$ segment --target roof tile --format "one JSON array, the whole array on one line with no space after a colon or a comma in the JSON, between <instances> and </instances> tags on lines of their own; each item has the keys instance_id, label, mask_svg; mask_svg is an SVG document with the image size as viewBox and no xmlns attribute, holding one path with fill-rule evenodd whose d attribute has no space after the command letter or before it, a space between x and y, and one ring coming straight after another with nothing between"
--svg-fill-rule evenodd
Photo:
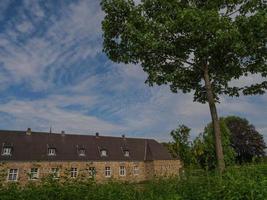
<instances>
[{"instance_id":1,"label":"roof tile","mask_svg":"<svg viewBox=\"0 0 267 200\"><path fill-rule=\"evenodd\" d=\"M0 131L0 146L2 143L2 147L7 144L12 144L13 148L12 156L8 157L0 155L0 160L3 161L133 161L156 160L169 160L173 159L164 146L152 139L146 139L132 138L84 135L66 134L37 132L32 132L31 135L27 135L25 131ZM48 156L47 153L48 148L56 148L56 156ZM84 148L86 152L84 156L79 156L77 150L78 146ZM105 149L109 152L107 157L100 157L100 149ZM130 155L129 157L124 156L123 150L127 149Z\"/></svg>"}]
</instances>

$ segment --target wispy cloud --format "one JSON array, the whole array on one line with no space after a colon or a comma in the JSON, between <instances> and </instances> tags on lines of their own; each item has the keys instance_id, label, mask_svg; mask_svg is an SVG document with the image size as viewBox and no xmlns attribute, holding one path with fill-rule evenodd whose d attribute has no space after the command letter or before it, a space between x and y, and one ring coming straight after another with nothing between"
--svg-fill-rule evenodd
<instances>
[{"instance_id":1,"label":"wispy cloud","mask_svg":"<svg viewBox=\"0 0 267 200\"><path fill-rule=\"evenodd\" d=\"M83 110L85 105L88 107L93 104L93 100L85 96L80 96L76 99L71 97L61 96L52 96L45 99L39 100L31 100L26 101L20 100L13 100L0 106L0 112L5 113L12 118L12 122L7 122L13 127L11 128L26 130L27 127L31 127L35 130L48 130L48 127L52 127L54 131L60 132L58 131L64 130L68 132L81 133L94 133L98 131L108 134L112 129L113 133L116 130L119 134L124 128L94 117L86 115L83 111L67 110L61 107L68 106L82 106ZM6 123L5 118L1 120L2 123Z\"/></svg>"},{"instance_id":2,"label":"wispy cloud","mask_svg":"<svg viewBox=\"0 0 267 200\"><path fill-rule=\"evenodd\" d=\"M6 31L0 34L0 55L2 67L10 79L10 84L26 81L34 90L42 90L48 88L54 83L53 80L60 78L59 73L73 73L77 70L73 67L89 58L94 58L97 54L101 52L101 42L97 41L102 37L100 33L101 29L100 22L101 24L102 14L97 3L92 1L85 1L64 5L61 10L49 15L44 23L41 21L44 17L45 12L36 1L24 1L24 4L18 8L18 16L9 20L13 23L8 23ZM40 27L45 30L38 34ZM74 68L72 71L68 69ZM36 19L39 19L38 23ZM32 16L32 18L27 17Z\"/></svg>"},{"instance_id":3,"label":"wispy cloud","mask_svg":"<svg viewBox=\"0 0 267 200\"><path fill-rule=\"evenodd\" d=\"M0 4L0 21L4 20L5 16L5 12L8 7L10 4L10 0L2 0Z\"/></svg>"}]
</instances>

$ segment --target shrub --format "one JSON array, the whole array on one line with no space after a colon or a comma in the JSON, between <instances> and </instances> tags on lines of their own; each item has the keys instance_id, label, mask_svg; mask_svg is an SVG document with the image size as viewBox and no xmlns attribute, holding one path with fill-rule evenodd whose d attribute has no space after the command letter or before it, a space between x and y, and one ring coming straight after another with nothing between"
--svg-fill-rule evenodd
<instances>
[{"instance_id":1,"label":"shrub","mask_svg":"<svg viewBox=\"0 0 267 200\"><path fill-rule=\"evenodd\" d=\"M76 199L83 200L210 200L218 199L227 200L264 200L267 196L267 164L253 165L229 167L223 175L221 176L214 171L194 170L186 170L180 177L176 177L165 179L157 179L143 183L136 184L132 183L112 182L101 184L97 184L91 181L79 181L81 180L61 182L50 179L45 180L40 184L29 184L25 186L21 186L17 184L11 184L0 187L0 200L76 200Z\"/></svg>"}]
</instances>

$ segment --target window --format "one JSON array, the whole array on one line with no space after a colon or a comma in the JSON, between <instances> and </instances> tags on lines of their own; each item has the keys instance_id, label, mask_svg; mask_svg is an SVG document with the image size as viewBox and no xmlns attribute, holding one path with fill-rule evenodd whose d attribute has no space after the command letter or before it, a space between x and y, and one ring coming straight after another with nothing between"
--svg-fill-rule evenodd
<instances>
[{"instance_id":1,"label":"window","mask_svg":"<svg viewBox=\"0 0 267 200\"><path fill-rule=\"evenodd\" d=\"M51 168L51 173L53 177L53 178L58 179L59 177L59 168Z\"/></svg>"},{"instance_id":2,"label":"window","mask_svg":"<svg viewBox=\"0 0 267 200\"><path fill-rule=\"evenodd\" d=\"M126 176L126 170L125 166L120 166L119 171L119 175L122 176Z\"/></svg>"},{"instance_id":3,"label":"window","mask_svg":"<svg viewBox=\"0 0 267 200\"><path fill-rule=\"evenodd\" d=\"M11 156L12 148L10 147L3 147L2 154L4 156Z\"/></svg>"},{"instance_id":4,"label":"window","mask_svg":"<svg viewBox=\"0 0 267 200\"><path fill-rule=\"evenodd\" d=\"M71 172L71 178L76 178L78 174L78 172L77 168L71 168L70 174Z\"/></svg>"},{"instance_id":5,"label":"window","mask_svg":"<svg viewBox=\"0 0 267 200\"><path fill-rule=\"evenodd\" d=\"M127 157L131 156L130 155L128 150L125 150L124 152L124 156Z\"/></svg>"},{"instance_id":6,"label":"window","mask_svg":"<svg viewBox=\"0 0 267 200\"><path fill-rule=\"evenodd\" d=\"M133 170L133 174L136 175L140 174L139 173L139 169L138 166L134 166Z\"/></svg>"},{"instance_id":7,"label":"window","mask_svg":"<svg viewBox=\"0 0 267 200\"><path fill-rule=\"evenodd\" d=\"M101 150L101 157L106 157L107 155L107 150Z\"/></svg>"},{"instance_id":8,"label":"window","mask_svg":"<svg viewBox=\"0 0 267 200\"><path fill-rule=\"evenodd\" d=\"M18 169L9 169L8 174L8 181L17 181L18 177Z\"/></svg>"},{"instance_id":9,"label":"window","mask_svg":"<svg viewBox=\"0 0 267 200\"><path fill-rule=\"evenodd\" d=\"M83 149L80 149L78 150L79 156L85 156L85 149L81 148Z\"/></svg>"},{"instance_id":10,"label":"window","mask_svg":"<svg viewBox=\"0 0 267 200\"><path fill-rule=\"evenodd\" d=\"M105 167L105 177L111 177L111 168L109 167Z\"/></svg>"},{"instance_id":11,"label":"window","mask_svg":"<svg viewBox=\"0 0 267 200\"><path fill-rule=\"evenodd\" d=\"M48 148L48 155L51 156L55 156L56 154L56 149L54 148Z\"/></svg>"},{"instance_id":12,"label":"window","mask_svg":"<svg viewBox=\"0 0 267 200\"><path fill-rule=\"evenodd\" d=\"M31 168L30 173L30 178L31 180L35 180L39 178L39 172L38 168Z\"/></svg>"},{"instance_id":13,"label":"window","mask_svg":"<svg viewBox=\"0 0 267 200\"><path fill-rule=\"evenodd\" d=\"M91 178L95 177L96 173L96 171L95 167L89 167L89 171L88 169L89 173L89 177Z\"/></svg>"}]
</instances>

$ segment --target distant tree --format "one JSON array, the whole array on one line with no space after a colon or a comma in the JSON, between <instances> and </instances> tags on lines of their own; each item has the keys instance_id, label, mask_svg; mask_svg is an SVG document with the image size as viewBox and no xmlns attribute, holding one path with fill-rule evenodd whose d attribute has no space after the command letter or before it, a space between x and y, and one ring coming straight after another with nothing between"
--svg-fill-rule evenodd
<instances>
[{"instance_id":1,"label":"distant tree","mask_svg":"<svg viewBox=\"0 0 267 200\"><path fill-rule=\"evenodd\" d=\"M204 141L203 133L200 133L194 140L192 146L192 151L193 157L195 161L196 164L204 168L208 168L207 161L206 151L206 147Z\"/></svg>"},{"instance_id":2,"label":"distant tree","mask_svg":"<svg viewBox=\"0 0 267 200\"><path fill-rule=\"evenodd\" d=\"M170 135L172 136L173 142L170 142L169 145L169 149L171 153L174 157L179 157L183 162L185 166L190 165L191 163L192 158L191 151L191 144L189 140L190 128L184 125L180 125L178 128L172 131L171 131Z\"/></svg>"},{"instance_id":3,"label":"distant tree","mask_svg":"<svg viewBox=\"0 0 267 200\"><path fill-rule=\"evenodd\" d=\"M249 123L246 119L235 116L230 116L225 118L224 119L224 120L227 126L231 133L230 140L231 138L231 145L234 149L236 153L236 158L239 163L246 162L251 162L254 157L262 157L265 155L265 151L266 146L262 135L257 131L253 125Z\"/></svg>"},{"instance_id":4,"label":"distant tree","mask_svg":"<svg viewBox=\"0 0 267 200\"><path fill-rule=\"evenodd\" d=\"M163 142L161 143L169 152L169 154L170 152L173 158L178 158L176 153L175 155L172 150L172 142Z\"/></svg>"},{"instance_id":5,"label":"distant tree","mask_svg":"<svg viewBox=\"0 0 267 200\"><path fill-rule=\"evenodd\" d=\"M213 169L216 167L216 155L214 142L214 130L211 122L205 128L203 133L201 134L194 140L193 145L193 152L196 159L200 166L204 168ZM220 122L220 126L222 133L222 143L224 155L224 160L226 164L226 165L230 165L234 164L235 160L235 152L233 148L231 147L230 138L230 134L231 134L225 123L223 119L221 117Z\"/></svg>"},{"instance_id":6,"label":"distant tree","mask_svg":"<svg viewBox=\"0 0 267 200\"><path fill-rule=\"evenodd\" d=\"M266 9L262 0L228 0L224 1L212 0L142 0L140 4L135 4L133 0L102 0L101 5L106 15L102 24L104 35L104 50L108 57L115 62L132 63L139 63L148 75L147 83L151 86L155 84L168 84L172 92L180 90L185 93L194 92L194 100L203 103L208 102L215 134L214 140L218 167L222 172L225 165L223 155L220 126L215 103L219 100L219 95L224 94L231 96L239 96L239 87L230 87L228 83L233 79L236 79L250 71L254 68L259 68L264 65L263 53L266 48Z\"/></svg>"}]
</instances>

